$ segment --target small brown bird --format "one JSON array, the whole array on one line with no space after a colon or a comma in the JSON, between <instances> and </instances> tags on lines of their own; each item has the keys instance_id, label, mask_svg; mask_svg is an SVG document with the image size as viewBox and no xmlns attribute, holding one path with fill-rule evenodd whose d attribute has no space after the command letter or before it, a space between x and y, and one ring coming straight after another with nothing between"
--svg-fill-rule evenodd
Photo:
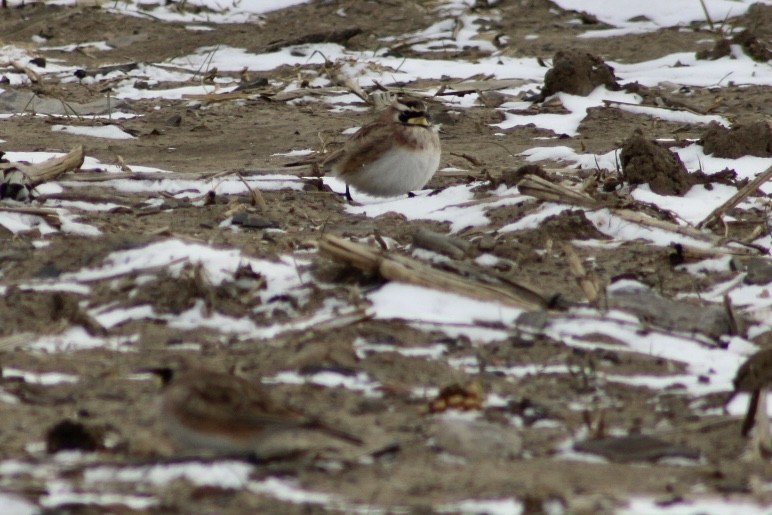
<instances>
[{"instance_id":1,"label":"small brown bird","mask_svg":"<svg viewBox=\"0 0 772 515\"><path fill-rule=\"evenodd\" d=\"M309 441L318 440L319 435L361 446L362 440L348 433L333 428L277 403L263 387L240 377L204 369L184 368L178 371L171 368L150 369L160 376L165 386L161 404L161 418L170 437L181 450L208 451L226 455L247 455L265 459L281 457L309 449Z\"/></svg>"},{"instance_id":2,"label":"small brown bird","mask_svg":"<svg viewBox=\"0 0 772 515\"><path fill-rule=\"evenodd\" d=\"M399 98L383 111L375 121L363 127L346 142L343 148L330 155L322 164L323 170L331 172L346 183L346 198L351 201L350 186L373 196L387 197L410 193L423 187L435 173L439 165L441 153L441 146L437 127L432 125L424 102L416 99Z\"/></svg>"},{"instance_id":3,"label":"small brown bird","mask_svg":"<svg viewBox=\"0 0 772 515\"><path fill-rule=\"evenodd\" d=\"M767 391L772 385L772 347L757 352L751 356L739 367L734 380L735 390L730 399L738 392L750 392L751 396L747 412L742 425L741 434L746 437L753 427L757 428L754 435L758 448L763 452L772 451L772 441L770 437L769 421L766 406Z\"/></svg>"}]
</instances>

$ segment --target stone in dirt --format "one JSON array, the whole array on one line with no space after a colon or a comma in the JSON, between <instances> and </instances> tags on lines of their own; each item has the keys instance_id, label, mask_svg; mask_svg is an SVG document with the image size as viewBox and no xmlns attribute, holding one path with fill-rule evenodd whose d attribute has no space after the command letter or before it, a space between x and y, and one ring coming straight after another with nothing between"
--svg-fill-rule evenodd
<instances>
[{"instance_id":1,"label":"stone in dirt","mask_svg":"<svg viewBox=\"0 0 772 515\"><path fill-rule=\"evenodd\" d=\"M490 458L499 459L509 459L517 457L522 449L522 439L513 426L509 427L482 420L469 420L451 418L440 421L434 429L433 434L436 446L451 454L473 460Z\"/></svg>"},{"instance_id":2,"label":"stone in dirt","mask_svg":"<svg viewBox=\"0 0 772 515\"><path fill-rule=\"evenodd\" d=\"M736 256L732 261L733 269L742 272L746 273L743 283L748 284L765 285L772 282L772 264L767 258L761 257L752 257L745 259Z\"/></svg>"},{"instance_id":3,"label":"stone in dirt","mask_svg":"<svg viewBox=\"0 0 772 515\"><path fill-rule=\"evenodd\" d=\"M574 445L574 450L602 456L613 462L654 461L665 458L681 458L697 460L701 457L698 450L683 446L672 444L654 437L639 434L619 437L610 437L597 440L589 440L578 442Z\"/></svg>"},{"instance_id":4,"label":"stone in dirt","mask_svg":"<svg viewBox=\"0 0 772 515\"><path fill-rule=\"evenodd\" d=\"M772 157L772 126L768 122L760 121L752 124L740 125L728 129L714 122L709 125L701 140L705 154L710 154L716 157L735 159L748 155L760 157Z\"/></svg>"},{"instance_id":5,"label":"stone in dirt","mask_svg":"<svg viewBox=\"0 0 772 515\"><path fill-rule=\"evenodd\" d=\"M638 129L623 145L620 156L622 167L622 173L624 180L631 184L648 184L653 192L662 195L683 195L691 188L691 182L685 166L677 155L664 148L652 140L646 139Z\"/></svg>"},{"instance_id":6,"label":"stone in dirt","mask_svg":"<svg viewBox=\"0 0 772 515\"><path fill-rule=\"evenodd\" d=\"M693 334L702 334L717 341L723 335L730 334L731 326L726 310L717 305L701 305L665 298L653 291L640 285L613 289L608 293L607 304L609 308L622 310L633 314L647 324L655 326L667 331L676 331Z\"/></svg>"},{"instance_id":7,"label":"stone in dirt","mask_svg":"<svg viewBox=\"0 0 772 515\"><path fill-rule=\"evenodd\" d=\"M542 99L561 91L567 93L576 95L587 96L597 87L602 85L613 91L621 89L614 75L614 69L599 58L589 53L575 50L561 50L556 53L553 59L553 67L545 73L545 83L541 93Z\"/></svg>"}]
</instances>

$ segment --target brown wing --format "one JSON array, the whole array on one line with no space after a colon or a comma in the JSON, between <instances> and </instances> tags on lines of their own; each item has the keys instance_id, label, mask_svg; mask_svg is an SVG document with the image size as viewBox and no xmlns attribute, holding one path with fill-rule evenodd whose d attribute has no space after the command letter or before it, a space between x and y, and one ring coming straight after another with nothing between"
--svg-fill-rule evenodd
<instances>
[{"instance_id":1,"label":"brown wing","mask_svg":"<svg viewBox=\"0 0 772 515\"><path fill-rule=\"evenodd\" d=\"M335 170L340 177L356 172L365 165L374 161L393 144L393 137L394 123L388 110L380 116L378 120L364 126L347 141L342 148L335 152L325 159L322 165L325 170Z\"/></svg>"},{"instance_id":2,"label":"brown wing","mask_svg":"<svg viewBox=\"0 0 772 515\"><path fill-rule=\"evenodd\" d=\"M190 417L216 420L231 426L292 425L301 425L307 421L303 416L287 409L276 403L261 386L235 376L212 372L187 375L178 379L171 385L169 394L175 396L178 403L178 410Z\"/></svg>"},{"instance_id":3,"label":"brown wing","mask_svg":"<svg viewBox=\"0 0 772 515\"><path fill-rule=\"evenodd\" d=\"M236 376L214 372L204 372L180 377L171 385L169 394L175 396L179 401L175 407L177 413L188 422L198 426L227 427L230 432L235 433L257 429L266 426L273 429L299 427L321 430L335 437L361 445L361 440L355 436L328 426L320 421L311 419L276 402L262 386Z\"/></svg>"},{"instance_id":4,"label":"brown wing","mask_svg":"<svg viewBox=\"0 0 772 515\"><path fill-rule=\"evenodd\" d=\"M772 387L772 348L768 348L757 352L748 358L748 359L738 370L734 382L736 391L753 391L765 387Z\"/></svg>"}]
</instances>

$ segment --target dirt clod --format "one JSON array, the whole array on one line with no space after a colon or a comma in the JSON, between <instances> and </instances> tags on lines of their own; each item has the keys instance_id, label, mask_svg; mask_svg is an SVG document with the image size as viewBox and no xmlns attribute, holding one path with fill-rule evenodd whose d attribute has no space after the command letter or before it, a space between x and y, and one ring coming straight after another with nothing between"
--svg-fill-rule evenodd
<instances>
[{"instance_id":1,"label":"dirt clod","mask_svg":"<svg viewBox=\"0 0 772 515\"><path fill-rule=\"evenodd\" d=\"M625 141L620 156L624 179L631 184L648 184L653 192L663 195L683 195L688 191L691 185L686 167L677 155L664 148L652 140L645 138L641 132L637 132Z\"/></svg>"},{"instance_id":2,"label":"dirt clod","mask_svg":"<svg viewBox=\"0 0 772 515\"><path fill-rule=\"evenodd\" d=\"M731 46L730 41L722 37L716 41L713 47L709 49L702 49L696 53L696 58L702 60L716 60L731 54Z\"/></svg>"},{"instance_id":3,"label":"dirt clod","mask_svg":"<svg viewBox=\"0 0 772 515\"><path fill-rule=\"evenodd\" d=\"M740 125L728 129L716 123L711 123L703 135L702 140L705 153L718 157L735 159L747 155L762 157L772 157L772 127L768 122L760 121L752 124Z\"/></svg>"},{"instance_id":4,"label":"dirt clod","mask_svg":"<svg viewBox=\"0 0 772 515\"><path fill-rule=\"evenodd\" d=\"M534 164L526 164L514 170L505 170L502 174L502 181L508 188L516 185L527 175L534 175L546 179L547 174L541 166Z\"/></svg>"},{"instance_id":5,"label":"dirt clod","mask_svg":"<svg viewBox=\"0 0 772 515\"><path fill-rule=\"evenodd\" d=\"M614 75L614 69L598 57L586 52L575 50L561 50L556 53L553 59L553 67L546 72L541 97L546 98L558 92L563 92L571 94L585 96L589 94L597 87L603 85L612 90L620 90L619 86Z\"/></svg>"},{"instance_id":6,"label":"dirt clod","mask_svg":"<svg viewBox=\"0 0 772 515\"><path fill-rule=\"evenodd\" d=\"M772 52L764 42L753 32L749 30L745 30L733 37L732 41L736 44L741 45L745 53L757 62L765 63L772 59Z\"/></svg>"}]
</instances>

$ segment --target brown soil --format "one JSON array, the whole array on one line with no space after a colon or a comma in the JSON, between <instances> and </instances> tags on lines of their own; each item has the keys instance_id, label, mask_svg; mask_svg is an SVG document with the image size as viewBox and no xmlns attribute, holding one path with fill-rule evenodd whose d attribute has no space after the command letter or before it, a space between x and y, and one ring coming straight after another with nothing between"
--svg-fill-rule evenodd
<instances>
[{"instance_id":1,"label":"brown soil","mask_svg":"<svg viewBox=\"0 0 772 515\"><path fill-rule=\"evenodd\" d=\"M37 232L15 235L0 230L0 285L9 287L0 304L1 367L78 375L79 382L46 386L6 376L0 380L2 390L19 398L16 404L4 403L0 431L0 459L50 464L54 458L30 448L47 438L54 447L100 444L92 462L58 472L78 486L88 466L168 462L176 457L163 436L155 407L159 387L151 381L131 379L137 370L166 363L171 355L194 352L202 365L221 370L239 369L249 377L272 376L283 370L364 372L383 385L382 398L368 398L353 390L305 385L271 385L275 397L362 436L370 444L363 453L386 448L368 461L347 460L341 469L307 462L284 464L279 472L256 466L254 477L288 476L310 491L330 493L352 505L421 513L458 500L516 497L537 513L549 502L558 502L569 512L608 513L634 495L650 495L669 503L698 492L753 498L756 480L772 475L770 464L749 464L739 460L747 443L740 435L740 420L720 415L703 416L703 409L722 407L724 393L693 399L677 388L660 391L603 381L604 374L672 375L684 365L636 353L580 350L543 336L527 337L503 322L498 326L513 331L510 339L486 345L397 321L364 320L341 328L292 332L271 340L241 339L224 331L174 329L161 319L128 321L105 331L90 320L86 310L109 304L126 307L150 303L158 313L174 316L202 299L208 309L231 316L248 316L261 327L311 315L331 298L355 305L382 281L318 256L298 265L298 274L312 274L302 303L290 295L260 301L260 270L244 271L240 279L213 287L190 266L176 279L163 272L93 282L89 295L24 289L24 282L99 266L110 252L137 247L172 236L240 250L248 256L270 259L293 253L303 259L324 232L358 238L392 238L407 255L417 225L445 233L448 224L411 220L390 213L374 219L346 214L344 200L310 180L303 191L263 191L266 210L255 209L246 195L220 198L202 207L168 198L162 209L146 210L142 202L161 197L154 193L124 194L98 185L68 191L112 197L122 207L111 212L82 211L79 220L103 231L99 238L59 234L46 238L50 245L36 248ZM134 141L84 138L50 130L60 119L26 116L1 121L3 151L65 151L84 143L88 155L109 163L152 166L176 172L240 171L285 164L271 154L342 142L341 130L368 122L371 113L332 113L324 103L289 104L259 97L195 107L182 101L148 100L129 103L128 109L142 116L116 124L138 136ZM124 62L159 62L188 54L205 45L223 45L259 51L310 33L342 38L351 49L377 50L383 37L421 30L434 22L433 11L419 2L400 0L378 3L347 0L314 3L267 15L263 24L216 25L211 32L195 32L147 17L117 16L96 8L35 5L0 10L2 43L26 46L33 35L45 36L49 46L104 40L116 43L112 52L46 52L44 56L89 70ZM434 176L428 187L439 189L476 180L517 183L522 151L537 145L565 145L584 152L609 152L639 128L650 138L701 138L705 126L666 122L609 108L592 109L577 137L534 141L548 132L520 126L495 140L492 124L502 115L491 106L474 106L454 115L435 105L444 122L442 165L470 170L463 176ZM457 236L500 258L496 272L534 285L565 305L587 302L559 243L602 237L581 211L565 211L535 229L499 233L498 229L533 211L540 203L531 201L489 210L490 226L461 231ZM591 53L607 61L638 62L680 51L696 52L707 47L701 40L720 36L695 30L663 29L657 33L605 39L575 39L589 27L572 23L577 13L562 12L545 0L477 3L482 14L493 3L503 16L495 31L511 39L504 54L549 59L560 49ZM522 453L517 457L472 456L463 464L430 444L435 419L427 413L432 396L415 397L409 392L477 381L485 393L509 398L508 405L484 408L483 418L508 429L511 416L521 418ZM580 259L602 285L616 278L635 278L668 299L705 290L735 274L727 272L696 277L671 263L672 250L634 241L615 247L577 247ZM583 433L601 436L612 431L653 433L676 447L699 451L703 460L687 465L571 462L555 458L560 444ZM291 504L247 489L225 490L178 481L162 487L142 487L162 501L156 513L319 512L319 506ZM760 123L772 115L772 87L674 88L667 85L641 92L646 99L669 97L743 124ZM116 339L116 347L47 354L27 348L36 335L57 334L71 326ZM104 98L103 86L47 81L28 90L75 103ZM392 351L355 355L352 345L361 340L409 348L443 343L448 349L442 359L408 357ZM625 181L651 183L654 191L677 195L686 191L682 167L636 178L623 162ZM3 476L3 489L38 502L46 492L46 478L38 475ZM266 218L285 232L246 227L236 233L219 226L235 209ZM490 368L557 364L579 372L508 377ZM737 211L734 222L720 227L721 235L738 239L765 220ZM298 69L286 67L251 75L280 81L296 78ZM450 358L477 357L479 372L451 367ZM559 179L574 183L604 180L592 170L583 177L570 172ZM117 512L126 508L71 506L78 513ZM442 58L474 58L474 48L443 52ZM106 483L105 492L133 492L133 485ZM65 123L89 125L101 123L86 118ZM463 264L479 271L483 268L467 258ZM362 29L357 35L340 32L354 27ZM756 341L770 345L768 332ZM482 187L477 199L491 194Z\"/></svg>"}]
</instances>

